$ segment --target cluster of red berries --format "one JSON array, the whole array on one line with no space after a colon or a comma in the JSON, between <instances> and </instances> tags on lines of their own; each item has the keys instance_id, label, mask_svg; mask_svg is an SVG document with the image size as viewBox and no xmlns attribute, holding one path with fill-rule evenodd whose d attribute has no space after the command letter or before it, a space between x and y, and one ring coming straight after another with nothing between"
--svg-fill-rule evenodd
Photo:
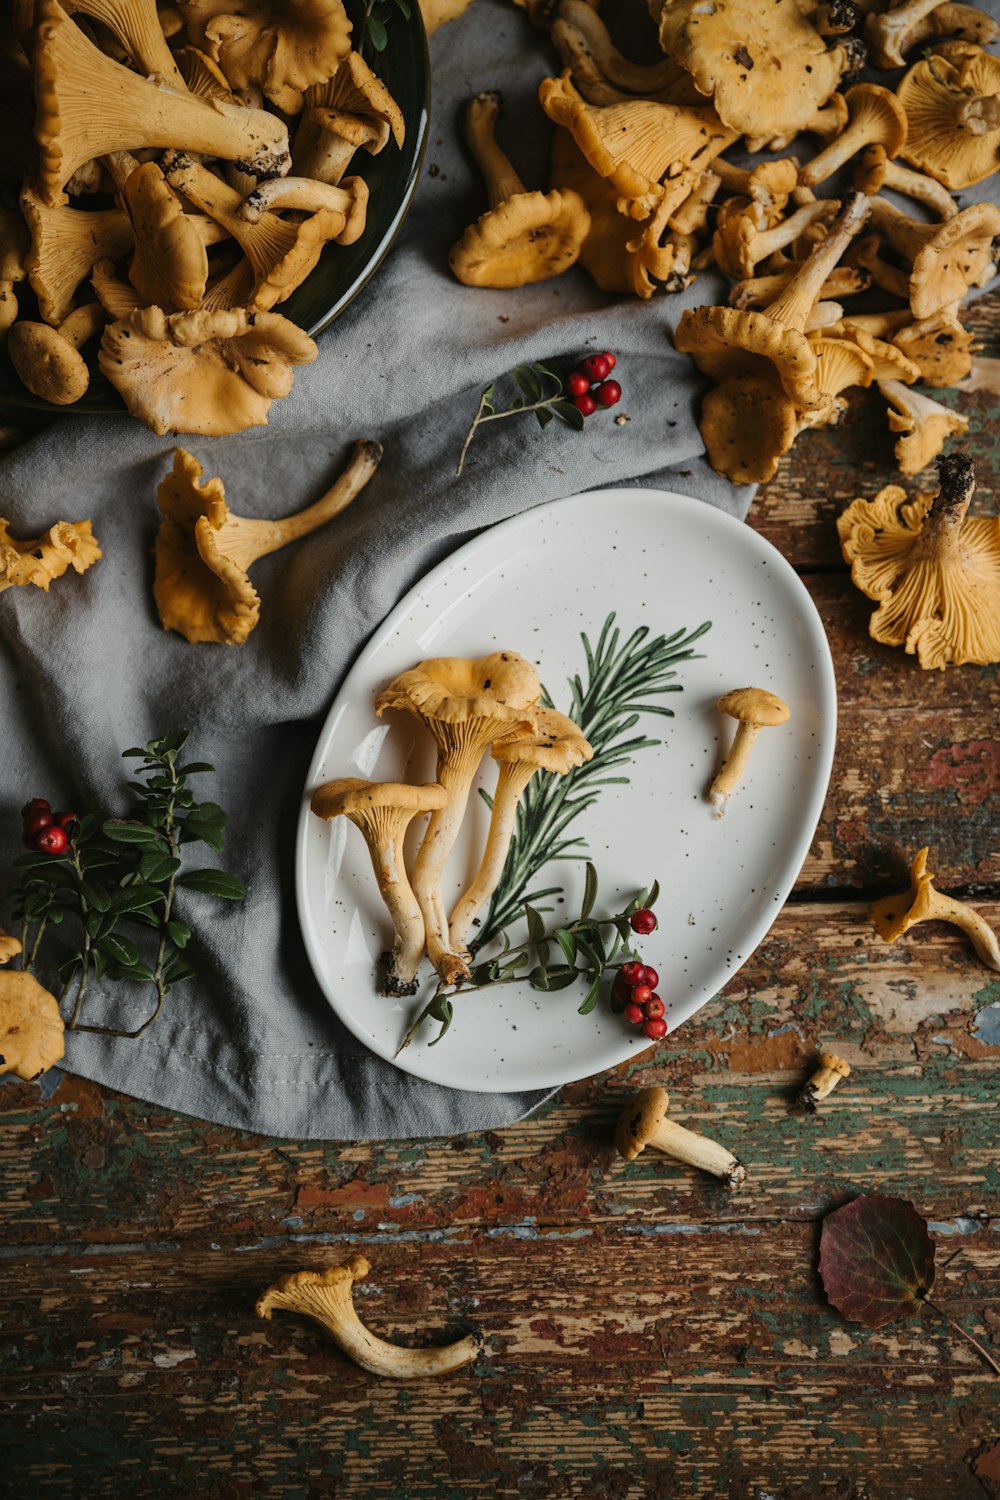
<instances>
[{"instance_id":1,"label":"cluster of red berries","mask_svg":"<svg viewBox=\"0 0 1000 1500\"><path fill-rule=\"evenodd\" d=\"M69 845L68 827L77 820L74 812L53 812L48 800L37 798L28 802L22 809L22 842L30 851L56 855L63 854Z\"/></svg>"},{"instance_id":2,"label":"cluster of red berries","mask_svg":"<svg viewBox=\"0 0 1000 1500\"><path fill-rule=\"evenodd\" d=\"M617 363L615 355L608 351L602 354L590 355L567 377L566 386L573 405L586 417L592 415L599 405L608 409L621 399L622 391L619 382L607 378Z\"/></svg>"},{"instance_id":3,"label":"cluster of red berries","mask_svg":"<svg viewBox=\"0 0 1000 1500\"><path fill-rule=\"evenodd\" d=\"M656 990L660 975L655 969L636 959L623 964L620 968L612 990L612 1008L623 1015L630 1023L641 1027L644 1035L651 1040L658 1040L667 1034L667 1024L664 1018L664 1005ZM631 929L641 935L648 935L656 929L657 921L653 912L645 908L635 912L630 919Z\"/></svg>"}]
</instances>

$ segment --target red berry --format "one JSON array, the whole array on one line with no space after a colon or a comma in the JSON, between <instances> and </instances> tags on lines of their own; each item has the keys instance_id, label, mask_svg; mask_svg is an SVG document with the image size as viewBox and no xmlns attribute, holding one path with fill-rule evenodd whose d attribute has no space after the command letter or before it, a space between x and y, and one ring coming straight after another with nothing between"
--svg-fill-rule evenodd
<instances>
[{"instance_id":1,"label":"red berry","mask_svg":"<svg viewBox=\"0 0 1000 1500\"><path fill-rule=\"evenodd\" d=\"M633 930L641 935L647 935L653 932L657 926L657 918L651 910L643 908L636 911L630 919L630 924Z\"/></svg>"},{"instance_id":2,"label":"red berry","mask_svg":"<svg viewBox=\"0 0 1000 1500\"><path fill-rule=\"evenodd\" d=\"M612 990L612 1007L620 1012L631 1000L631 987L625 983L619 977L615 980Z\"/></svg>"},{"instance_id":3,"label":"red berry","mask_svg":"<svg viewBox=\"0 0 1000 1500\"><path fill-rule=\"evenodd\" d=\"M637 1025L641 1024L644 1020L644 1013L641 1007L633 1002L624 1007L624 1017L631 1023Z\"/></svg>"},{"instance_id":4,"label":"red berry","mask_svg":"<svg viewBox=\"0 0 1000 1500\"><path fill-rule=\"evenodd\" d=\"M611 367L605 355L598 354L587 356L581 363L580 369L588 378L591 383L597 383L605 380L610 371Z\"/></svg>"},{"instance_id":5,"label":"red berry","mask_svg":"<svg viewBox=\"0 0 1000 1500\"><path fill-rule=\"evenodd\" d=\"M629 987L645 982L646 970L640 962L630 961L621 966L619 978L624 984Z\"/></svg>"},{"instance_id":6,"label":"red berry","mask_svg":"<svg viewBox=\"0 0 1000 1500\"><path fill-rule=\"evenodd\" d=\"M26 836L34 836L53 824L55 820L49 810L39 810L25 816L23 830Z\"/></svg>"},{"instance_id":7,"label":"red berry","mask_svg":"<svg viewBox=\"0 0 1000 1500\"><path fill-rule=\"evenodd\" d=\"M44 799L37 798L29 801L21 810L21 817L25 820L34 813L39 812L51 812L50 803Z\"/></svg>"},{"instance_id":8,"label":"red berry","mask_svg":"<svg viewBox=\"0 0 1000 1500\"><path fill-rule=\"evenodd\" d=\"M620 384L613 380L607 380L596 388L595 397L598 403L605 408L611 407L621 399L622 391Z\"/></svg>"},{"instance_id":9,"label":"red berry","mask_svg":"<svg viewBox=\"0 0 1000 1500\"><path fill-rule=\"evenodd\" d=\"M652 991L647 984L639 984L633 987L631 994L632 1001L639 1006L645 1005L652 997Z\"/></svg>"},{"instance_id":10,"label":"red berry","mask_svg":"<svg viewBox=\"0 0 1000 1500\"><path fill-rule=\"evenodd\" d=\"M592 397L585 393L572 398L572 404L586 417L592 415L596 410L596 403Z\"/></svg>"},{"instance_id":11,"label":"red berry","mask_svg":"<svg viewBox=\"0 0 1000 1500\"><path fill-rule=\"evenodd\" d=\"M62 854L68 846L68 838L65 830L57 825L53 825L40 831L34 841L34 847L40 852L52 855Z\"/></svg>"},{"instance_id":12,"label":"red berry","mask_svg":"<svg viewBox=\"0 0 1000 1500\"><path fill-rule=\"evenodd\" d=\"M586 376L580 370L576 370L568 376L566 384L569 394L574 397L588 393L590 383Z\"/></svg>"},{"instance_id":13,"label":"red berry","mask_svg":"<svg viewBox=\"0 0 1000 1500\"><path fill-rule=\"evenodd\" d=\"M652 1020L661 1018L664 1014L664 1005L658 994L653 994L651 998L643 1007L646 1019Z\"/></svg>"},{"instance_id":14,"label":"red berry","mask_svg":"<svg viewBox=\"0 0 1000 1500\"><path fill-rule=\"evenodd\" d=\"M73 811L67 811L63 812L59 812L55 814L55 822L61 827L65 829L74 823L78 821L78 816Z\"/></svg>"},{"instance_id":15,"label":"red berry","mask_svg":"<svg viewBox=\"0 0 1000 1500\"><path fill-rule=\"evenodd\" d=\"M609 370L614 369L617 363L616 356L610 351L604 351L603 358L607 364Z\"/></svg>"},{"instance_id":16,"label":"red berry","mask_svg":"<svg viewBox=\"0 0 1000 1500\"><path fill-rule=\"evenodd\" d=\"M645 966L644 973L644 981L649 987L655 991L659 981L659 976L658 971L649 966Z\"/></svg>"},{"instance_id":17,"label":"red berry","mask_svg":"<svg viewBox=\"0 0 1000 1500\"><path fill-rule=\"evenodd\" d=\"M646 1037L652 1040L656 1040L661 1038L667 1034L667 1024L662 1018L646 1020L643 1025L643 1032Z\"/></svg>"}]
</instances>

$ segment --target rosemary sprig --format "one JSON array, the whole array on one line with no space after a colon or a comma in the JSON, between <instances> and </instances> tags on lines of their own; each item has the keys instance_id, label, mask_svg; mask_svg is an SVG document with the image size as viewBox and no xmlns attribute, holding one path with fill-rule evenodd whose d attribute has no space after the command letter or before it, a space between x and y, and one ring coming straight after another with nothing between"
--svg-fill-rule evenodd
<instances>
[{"instance_id":1,"label":"rosemary sprig","mask_svg":"<svg viewBox=\"0 0 1000 1500\"><path fill-rule=\"evenodd\" d=\"M576 431L583 431L585 418L567 397L562 376L545 365L537 363L516 366L509 374L521 393L506 409L498 410L496 404L496 381L490 382L482 391L476 413L466 435L455 473L461 475L468 450L479 427L488 422L533 413L543 430L557 417Z\"/></svg>"},{"instance_id":2,"label":"rosemary sprig","mask_svg":"<svg viewBox=\"0 0 1000 1500\"><path fill-rule=\"evenodd\" d=\"M521 916L525 902L536 903L562 890L556 886L530 890L543 867L554 861L579 858L586 839L567 835L570 825L596 801L603 786L629 783L628 775L614 774L639 752L661 742L644 734L629 735L645 712L673 718L672 709L649 699L682 691L675 669L681 662L697 658L692 645L711 628L708 620L687 634L682 628L670 636L649 636L648 627L639 627L623 642L614 611L607 617L594 647L585 633L581 634L586 662L586 682L578 673L569 682L571 698L568 714L581 728L595 751L592 760L563 777L535 776L519 802L515 831L506 863L472 947L475 953ZM543 703L553 706L546 692Z\"/></svg>"}]
</instances>

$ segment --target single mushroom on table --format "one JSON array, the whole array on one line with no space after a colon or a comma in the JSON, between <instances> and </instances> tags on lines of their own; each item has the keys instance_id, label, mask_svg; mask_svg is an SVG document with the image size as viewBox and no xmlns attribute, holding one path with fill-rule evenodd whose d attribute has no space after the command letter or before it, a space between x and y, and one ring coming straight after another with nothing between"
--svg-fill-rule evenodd
<instances>
[{"instance_id":1,"label":"single mushroom on table","mask_svg":"<svg viewBox=\"0 0 1000 1500\"><path fill-rule=\"evenodd\" d=\"M226 504L223 483L216 477L202 483L203 468L191 454L176 448L173 467L157 487L157 501L163 517L157 536L153 593L163 628L176 631L190 642L243 643L259 620L260 600L247 575L252 563L326 524L347 507L371 479L383 454L380 446L371 440L355 442L349 461L329 490L305 510L280 520L263 520L233 515Z\"/></svg>"},{"instance_id":2,"label":"single mushroom on table","mask_svg":"<svg viewBox=\"0 0 1000 1500\"><path fill-rule=\"evenodd\" d=\"M12 587L34 585L47 592L51 581L62 576L71 566L77 574L82 574L103 555L93 532L91 522L56 522L41 535L21 541L11 535L8 522L0 517L0 592Z\"/></svg>"},{"instance_id":3,"label":"single mushroom on table","mask_svg":"<svg viewBox=\"0 0 1000 1500\"><path fill-rule=\"evenodd\" d=\"M991 969L1000 972L1000 943L995 932L973 907L934 889L934 877L927 869L928 846L919 850L912 861L909 890L899 895L881 898L873 903L870 909L870 919L877 934L886 942L895 942L914 925L929 920L939 920L956 926L965 933L981 961Z\"/></svg>"},{"instance_id":4,"label":"single mushroom on table","mask_svg":"<svg viewBox=\"0 0 1000 1500\"><path fill-rule=\"evenodd\" d=\"M868 623L872 639L916 653L922 669L938 669L968 663L983 665L1000 661L1000 517L967 517L975 485L973 461L958 452L938 460L939 491L918 495L911 503L899 486L887 486L871 501L856 499L837 520L844 561L850 563L853 583L879 605Z\"/></svg>"},{"instance_id":5,"label":"single mushroom on table","mask_svg":"<svg viewBox=\"0 0 1000 1500\"><path fill-rule=\"evenodd\" d=\"M851 1065L834 1053L824 1052L819 1055L818 1066L803 1086L798 1097L798 1104L809 1112L815 1112L817 1104L828 1096L843 1078L851 1075Z\"/></svg>"},{"instance_id":6,"label":"single mushroom on table","mask_svg":"<svg viewBox=\"0 0 1000 1500\"><path fill-rule=\"evenodd\" d=\"M411 882L424 916L428 955L443 984L455 984L468 976L469 966L465 951L452 949L443 886L444 869L464 816L472 783L486 750L498 739L515 731L530 732L534 726L541 687L535 667L515 651L499 651L478 659L450 658L428 659L398 676L376 698L375 709L378 716L391 709L404 711L422 722L434 738L437 748L436 781L449 792L446 806L432 814L415 863Z\"/></svg>"},{"instance_id":7,"label":"single mushroom on table","mask_svg":"<svg viewBox=\"0 0 1000 1500\"><path fill-rule=\"evenodd\" d=\"M466 142L485 180L489 197L490 209L468 228L450 253L449 265L456 278L465 285L498 288L517 287L559 275L575 263L590 226L590 216L582 199L576 191L529 192L498 145L494 134L501 98L496 91L478 93L467 105L464 124Z\"/></svg>"},{"instance_id":8,"label":"single mushroom on table","mask_svg":"<svg viewBox=\"0 0 1000 1500\"><path fill-rule=\"evenodd\" d=\"M274 1309L292 1312L311 1318L325 1328L343 1353L355 1363L376 1376L405 1380L450 1373L473 1361L483 1348L483 1336L477 1332L445 1346L415 1349L387 1342L375 1336L359 1318L352 1300L353 1283L367 1275L372 1267L365 1257L356 1254L346 1263L320 1272L302 1271L284 1276L261 1295L256 1304L257 1316L270 1321Z\"/></svg>"},{"instance_id":9,"label":"single mushroom on table","mask_svg":"<svg viewBox=\"0 0 1000 1500\"><path fill-rule=\"evenodd\" d=\"M890 404L888 418L890 431L901 434L895 445L894 452L899 469L906 475L918 474L939 456L948 438L967 432L969 424L968 418L937 401L891 378L878 380L878 389Z\"/></svg>"},{"instance_id":10,"label":"single mushroom on table","mask_svg":"<svg viewBox=\"0 0 1000 1500\"><path fill-rule=\"evenodd\" d=\"M790 709L782 699L768 690L750 687L733 690L723 695L717 701L718 711L737 719L737 729L728 755L721 769L714 779L709 790L709 798L721 816L729 796L741 780L752 747L761 728L778 726L787 722L790 716Z\"/></svg>"},{"instance_id":11,"label":"single mushroom on table","mask_svg":"<svg viewBox=\"0 0 1000 1500\"><path fill-rule=\"evenodd\" d=\"M344 815L361 831L370 854L380 893L392 919L395 936L393 949L385 955L385 969L382 993L392 997L414 995L417 985L417 972L426 947L424 919L406 873L403 844L407 828L414 818L444 808L449 794L438 784L375 783L360 778L343 778L322 784L313 791L309 804L313 813L326 821Z\"/></svg>"},{"instance_id":12,"label":"single mushroom on table","mask_svg":"<svg viewBox=\"0 0 1000 1500\"><path fill-rule=\"evenodd\" d=\"M647 1146L720 1178L732 1191L741 1188L746 1178L746 1169L736 1156L721 1144L677 1124L666 1117L670 1095L662 1088L652 1085L629 1099L621 1111L616 1124L615 1143L620 1156L631 1163Z\"/></svg>"},{"instance_id":13,"label":"single mushroom on table","mask_svg":"<svg viewBox=\"0 0 1000 1500\"><path fill-rule=\"evenodd\" d=\"M553 709L536 708L534 728L518 730L495 741L491 752L499 767L487 839L479 870L454 907L449 920L450 946L454 952L464 952L474 917L492 894L500 878L514 832L519 802L532 779L540 771L563 776L593 758L593 749L580 728L573 720Z\"/></svg>"},{"instance_id":14,"label":"single mushroom on table","mask_svg":"<svg viewBox=\"0 0 1000 1500\"><path fill-rule=\"evenodd\" d=\"M82 345L99 333L105 325L104 311L97 301L75 309L55 328L45 323L22 320L11 326L7 342L10 358L18 377L28 390L41 399L60 405L67 405L79 400L89 387L90 371L80 351Z\"/></svg>"}]
</instances>

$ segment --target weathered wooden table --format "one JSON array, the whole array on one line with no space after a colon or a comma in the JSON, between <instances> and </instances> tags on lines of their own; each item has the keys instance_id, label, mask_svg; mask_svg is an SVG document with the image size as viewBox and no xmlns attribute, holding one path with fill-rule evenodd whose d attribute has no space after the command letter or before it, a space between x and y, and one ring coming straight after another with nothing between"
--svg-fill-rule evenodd
<instances>
[{"instance_id":1,"label":"weathered wooden table","mask_svg":"<svg viewBox=\"0 0 1000 1500\"><path fill-rule=\"evenodd\" d=\"M212 1495L470 1500L478 1496L636 1500L700 1497L975 1500L1000 1494L1000 1385L970 1347L930 1315L874 1333L844 1321L825 1303L815 1270L819 1219L859 1190L908 1196L931 1221L939 1247L938 1298L953 1317L1000 1354L1000 1025L1000 980L974 961L956 930L935 924L888 948L875 940L866 919L869 894L905 885L906 857L927 842L943 888L971 897L1000 926L1000 672L969 667L931 675L867 638L868 603L851 588L832 522L844 502L894 477L879 401L858 397L844 426L804 437L750 518L799 567L827 623L842 701L838 755L823 820L793 895L762 947L724 993L659 1049L617 1073L571 1086L531 1119L504 1132L445 1141L342 1146L273 1141L175 1116L68 1076L49 1100L23 1084L0 1088L0 1492L11 1496ZM453 1378L390 1387L348 1365L314 1325L284 1315L265 1325L253 1316L256 1294L283 1271L335 1263L360 1248L374 1264L357 1297L367 1320L384 1335L434 1341L477 1321L488 1333L489 1356ZM716 1180L647 1156L626 1169L611 1149L611 1125L624 1092L657 1080L672 1090L676 1117L733 1145L751 1168L748 1190L732 1199ZM835 1044L855 1070L820 1113L807 1118L790 1107L819 1044ZM993 397L968 396L984 511L997 509L1000 413ZM1000 311L997 296L972 314L988 348Z\"/></svg>"}]
</instances>

